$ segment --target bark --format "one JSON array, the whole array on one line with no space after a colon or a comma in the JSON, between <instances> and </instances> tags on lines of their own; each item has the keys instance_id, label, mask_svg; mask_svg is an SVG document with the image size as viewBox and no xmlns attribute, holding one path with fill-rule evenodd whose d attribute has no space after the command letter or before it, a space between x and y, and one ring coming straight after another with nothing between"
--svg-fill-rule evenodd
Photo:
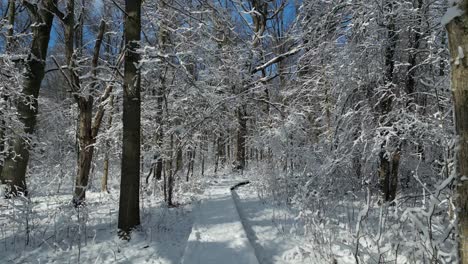
<instances>
[{"instance_id":1,"label":"bark","mask_svg":"<svg viewBox=\"0 0 468 264\"><path fill-rule=\"evenodd\" d=\"M182 169L183 165L183 157L182 148L178 146L180 146L180 142L181 141L177 140L177 148L176 165L176 171L178 171Z\"/></svg>"},{"instance_id":2,"label":"bark","mask_svg":"<svg viewBox=\"0 0 468 264\"><path fill-rule=\"evenodd\" d=\"M16 0L9 0L8 5L8 24L10 27L7 32L7 41L6 50L9 51L13 51L14 37L15 29L15 25L16 5Z\"/></svg>"},{"instance_id":3,"label":"bark","mask_svg":"<svg viewBox=\"0 0 468 264\"><path fill-rule=\"evenodd\" d=\"M413 38L410 39L411 43L410 48L410 53L408 57L408 61L407 74L405 82L405 86L406 92L410 98L409 104L411 103L414 96L416 80L415 79L415 71L417 55L417 50L419 49L422 35L421 34L422 14L422 10L423 0L417 0L417 6L415 6L417 17L416 19L417 25L413 30L413 34L409 35Z\"/></svg>"},{"instance_id":4,"label":"bark","mask_svg":"<svg viewBox=\"0 0 468 264\"><path fill-rule=\"evenodd\" d=\"M139 45L141 30L141 0L126 1L125 10L126 14L125 18L124 31L126 51L125 52L124 77L123 92L123 128L121 174L121 182L119 207L118 228L123 239L129 239L129 233L140 224L139 198L140 180L140 144L141 112L141 103L140 88L141 80L139 71L137 67L140 60L140 56L137 52Z\"/></svg>"},{"instance_id":5,"label":"bark","mask_svg":"<svg viewBox=\"0 0 468 264\"><path fill-rule=\"evenodd\" d=\"M75 189L74 193L73 202L76 206L80 205L85 199L86 188L88 188L89 174L91 167L92 159L94 151L94 147L95 139L93 136L91 131L92 127L92 113L93 105L92 100L87 100L83 99L78 102L79 114L79 128L78 132L79 136L79 146L77 174L75 181Z\"/></svg>"},{"instance_id":6,"label":"bark","mask_svg":"<svg viewBox=\"0 0 468 264\"><path fill-rule=\"evenodd\" d=\"M246 148L247 126L247 122L246 115L244 107L239 107L241 108L237 110L237 116L239 127L238 126L237 137L237 141L236 162L236 169L239 170L243 171L245 169L246 163Z\"/></svg>"},{"instance_id":7,"label":"bark","mask_svg":"<svg viewBox=\"0 0 468 264\"><path fill-rule=\"evenodd\" d=\"M155 176L156 180L160 180L161 178L163 167L163 160L162 156L164 143L164 139L163 118L163 104L165 89L163 84L165 80L161 80L162 85L159 88L157 92L157 106L156 119L158 127L157 131L156 132L156 137L158 149L157 159L156 161Z\"/></svg>"},{"instance_id":8,"label":"bark","mask_svg":"<svg viewBox=\"0 0 468 264\"><path fill-rule=\"evenodd\" d=\"M188 182L190 177L189 177L191 172L193 171L194 160L195 156L195 151L191 148L193 147L189 147L188 152L187 150L188 162L186 177L186 182Z\"/></svg>"},{"instance_id":9,"label":"bark","mask_svg":"<svg viewBox=\"0 0 468 264\"><path fill-rule=\"evenodd\" d=\"M205 168L205 158L204 151L201 147L200 149L201 161L201 175L204 176Z\"/></svg>"},{"instance_id":10,"label":"bark","mask_svg":"<svg viewBox=\"0 0 468 264\"><path fill-rule=\"evenodd\" d=\"M224 166L226 162L226 147L224 135L221 133L222 134L218 135L216 142L216 155L215 174L218 170L218 168L219 166L224 167Z\"/></svg>"},{"instance_id":11,"label":"bark","mask_svg":"<svg viewBox=\"0 0 468 264\"><path fill-rule=\"evenodd\" d=\"M14 27L15 23L16 7L16 3L15 5L16 0L9 0L8 11L8 23L10 27L7 32L7 41L6 50L9 51L13 51L14 41Z\"/></svg>"},{"instance_id":12,"label":"bark","mask_svg":"<svg viewBox=\"0 0 468 264\"><path fill-rule=\"evenodd\" d=\"M107 152L104 161L103 170L104 170L102 179L101 180L101 192L109 192L108 189L108 184L109 166L109 155Z\"/></svg>"},{"instance_id":13,"label":"bark","mask_svg":"<svg viewBox=\"0 0 468 264\"><path fill-rule=\"evenodd\" d=\"M46 59L53 19L53 15L47 10L55 6L57 0L44 0L43 3L44 8L39 9L38 7L27 5L30 14L34 21L36 26L32 28L32 41L29 55L25 62L25 70L23 76L22 94L27 98L16 102L17 112L20 120L24 126L24 136L18 135L14 136L11 141L12 150L5 161L2 173L2 177L8 184L8 195L27 194L26 173L30 152L30 136L34 133L38 110L38 104L37 100L44 74Z\"/></svg>"},{"instance_id":14,"label":"bark","mask_svg":"<svg viewBox=\"0 0 468 264\"><path fill-rule=\"evenodd\" d=\"M164 201L166 202L168 201L167 188L167 174L165 168L163 171L163 187L164 197Z\"/></svg>"},{"instance_id":15,"label":"bark","mask_svg":"<svg viewBox=\"0 0 468 264\"><path fill-rule=\"evenodd\" d=\"M451 55L451 82L454 102L455 122L456 133L458 140L458 149L456 167L458 181L457 190L456 203L458 214L459 250L460 263L468 264L468 182L466 178L468 175L468 85L468 62L466 56L460 56L462 51L468 51L468 0L464 0L458 4L460 9L464 11L462 15L451 20L446 27L448 34L450 57Z\"/></svg>"},{"instance_id":16,"label":"bark","mask_svg":"<svg viewBox=\"0 0 468 264\"><path fill-rule=\"evenodd\" d=\"M103 176L101 182L101 191L104 192L108 192L109 164L109 158L110 144L110 140L106 140L105 147L106 148L105 152L104 167L104 171ZM110 130L112 126L113 116L112 117L112 112L113 111L109 112L107 127L107 130ZM110 101L109 103L112 110L114 103L114 96L110 96Z\"/></svg>"},{"instance_id":17,"label":"bark","mask_svg":"<svg viewBox=\"0 0 468 264\"><path fill-rule=\"evenodd\" d=\"M5 182L2 176L3 166L4 161L3 160L6 150L5 146L6 140L5 132L4 128L6 124L4 120L2 119L0 119L0 183L4 184ZM3 114L1 110L0 111L0 116L3 116Z\"/></svg>"},{"instance_id":18,"label":"bark","mask_svg":"<svg viewBox=\"0 0 468 264\"><path fill-rule=\"evenodd\" d=\"M163 159L159 156L156 162L155 175L156 180L161 180L162 176L161 177L163 170Z\"/></svg>"},{"instance_id":19,"label":"bark","mask_svg":"<svg viewBox=\"0 0 468 264\"><path fill-rule=\"evenodd\" d=\"M227 143L226 146L226 155L227 160L231 161L232 154L231 153L231 138L229 138Z\"/></svg>"},{"instance_id":20,"label":"bark","mask_svg":"<svg viewBox=\"0 0 468 264\"><path fill-rule=\"evenodd\" d=\"M266 29L267 21L268 4L266 1L260 0L252 0L252 5L256 12L253 12L251 16L252 16L253 23L254 29L253 28L255 36L254 34L253 44L254 48L258 47L261 43L262 37Z\"/></svg>"},{"instance_id":21,"label":"bark","mask_svg":"<svg viewBox=\"0 0 468 264\"><path fill-rule=\"evenodd\" d=\"M173 151L174 145L174 136L175 135L171 134L170 139L170 147L167 164L168 171L167 174L167 203L168 207L172 207L173 205L173 186L174 180L173 182L174 174L173 159L173 155L174 149Z\"/></svg>"},{"instance_id":22,"label":"bark","mask_svg":"<svg viewBox=\"0 0 468 264\"><path fill-rule=\"evenodd\" d=\"M392 127L392 121L387 118L392 109L392 94L394 70L395 66L394 58L397 42L397 35L395 21L395 15L393 12L393 4L392 2L387 5L386 10L389 14L389 16L386 27L387 27L387 37L388 43L385 50L385 68L386 70L384 78L385 93L379 103L380 111L380 118L385 121L383 122L385 126ZM379 156L379 166L378 170L380 186L383 200L386 202L393 201L396 196L398 181L398 176L400 151L388 152L387 147L390 142L383 140ZM386 134L382 134L382 138L386 136Z\"/></svg>"},{"instance_id":23,"label":"bark","mask_svg":"<svg viewBox=\"0 0 468 264\"><path fill-rule=\"evenodd\" d=\"M16 9L15 0L9 0L8 9L8 24L10 27L7 32L7 37L6 52L13 52L14 35L14 31L15 19ZM3 166L4 163L3 158L5 154L6 150L6 138L5 129L6 123L3 117L2 109L0 109L0 166L0 181L3 185L5 182L2 176ZM2 99L6 102L8 101L8 97L6 95L2 95L3 97Z\"/></svg>"}]
</instances>

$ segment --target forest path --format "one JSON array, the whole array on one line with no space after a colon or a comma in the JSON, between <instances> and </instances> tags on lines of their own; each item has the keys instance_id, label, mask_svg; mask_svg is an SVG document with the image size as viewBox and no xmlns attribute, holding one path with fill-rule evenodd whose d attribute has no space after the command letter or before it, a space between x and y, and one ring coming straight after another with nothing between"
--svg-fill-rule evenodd
<instances>
[{"instance_id":1,"label":"forest path","mask_svg":"<svg viewBox=\"0 0 468 264\"><path fill-rule=\"evenodd\" d=\"M247 264L259 264L254 249L250 243L236 207L230 188L242 180L223 178L211 183L213 184L205 191L206 198L203 199L198 207L194 209L195 221L183 255L182 264L236 264L240 263Z\"/></svg>"}]
</instances>

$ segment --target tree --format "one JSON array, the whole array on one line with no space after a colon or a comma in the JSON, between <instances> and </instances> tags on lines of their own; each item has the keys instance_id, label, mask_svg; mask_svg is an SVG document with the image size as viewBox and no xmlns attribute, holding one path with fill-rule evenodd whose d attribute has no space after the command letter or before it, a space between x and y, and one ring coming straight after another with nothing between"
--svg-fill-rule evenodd
<instances>
[{"instance_id":1,"label":"tree","mask_svg":"<svg viewBox=\"0 0 468 264\"><path fill-rule=\"evenodd\" d=\"M106 26L105 20L101 20L95 42L91 57L91 80L86 84L86 78L80 77L83 72L84 65L79 65L85 55L83 51L83 35L81 33L84 22L84 6L81 13L79 22L75 24L75 0L68 0L65 14L57 8L53 10L64 26L65 54L68 72L64 76L72 93L73 97L77 104L79 112L78 116L79 124L77 129L78 141L78 151L77 174L75 180L75 187L73 199L73 204L77 206L81 205L85 200L96 140L101 125L105 110L105 106L113 88L113 83L109 84L102 92L100 97L96 100L97 91L99 87L98 76L98 63ZM94 107L97 102L97 111L93 114ZM54 59L58 68L61 68L58 64Z\"/></svg>"},{"instance_id":2,"label":"tree","mask_svg":"<svg viewBox=\"0 0 468 264\"><path fill-rule=\"evenodd\" d=\"M42 81L44 77L44 71L46 63L47 52L54 15L50 11L56 6L57 0L42 0L40 5L34 5L26 1L24 3L34 24L32 27L32 39L29 53L27 58L24 63L25 67L23 78L22 93L25 97L25 99L17 101L16 105L18 116L24 127L24 135L15 135L11 142L12 148L5 161L2 176L7 183L9 188L9 194L14 195L23 194L27 195L26 174L30 153L30 136L34 133L37 118L38 108L38 103L37 101Z\"/></svg>"},{"instance_id":3,"label":"tree","mask_svg":"<svg viewBox=\"0 0 468 264\"><path fill-rule=\"evenodd\" d=\"M127 0L125 6L125 23L124 27L125 47L124 77L123 92L123 127L121 175L121 181L119 211L118 227L124 239L128 239L127 235L137 226L140 224L139 201L140 175L140 144L141 110L140 87L141 81L139 67L140 56L137 50L139 45L141 30L141 0L137 0L133 1Z\"/></svg>"},{"instance_id":4,"label":"tree","mask_svg":"<svg viewBox=\"0 0 468 264\"><path fill-rule=\"evenodd\" d=\"M394 82L395 56L398 37L396 25L396 20L395 3L391 1L384 5L385 27L387 35L387 42L385 47L384 56L385 73L382 93L379 105L380 114L379 118L384 126L389 127L393 127L393 120L389 119L389 114L392 110L394 97ZM379 175L380 186L384 202L393 201L396 197L398 178L398 174L400 159L400 146L397 146L395 152L387 149L391 142L389 139L384 139L381 144L381 149L379 153L379 167L378 171ZM384 138L390 138L388 131L383 131L381 135Z\"/></svg>"},{"instance_id":5,"label":"tree","mask_svg":"<svg viewBox=\"0 0 468 264\"><path fill-rule=\"evenodd\" d=\"M8 23L10 28L8 30L7 35L6 52L13 52L14 36L15 15L16 13L15 0L9 0L8 5ZM5 133L6 127L6 123L4 119L2 111L0 109L0 156L2 159L0 165L0 182L4 184L4 180L2 176L3 166L3 157L6 150L5 145L6 147L6 137ZM8 100L8 96L3 94L1 99L6 103Z\"/></svg>"},{"instance_id":6,"label":"tree","mask_svg":"<svg viewBox=\"0 0 468 264\"><path fill-rule=\"evenodd\" d=\"M464 264L468 263L468 161L468 61L464 53L468 50L468 0L464 0L456 3L448 10L446 16L452 16L452 18L446 25L448 36L452 70L451 73L451 85L453 93L453 98L455 117L455 126L458 145L457 162L457 197L459 244L459 252L460 262Z\"/></svg>"}]
</instances>

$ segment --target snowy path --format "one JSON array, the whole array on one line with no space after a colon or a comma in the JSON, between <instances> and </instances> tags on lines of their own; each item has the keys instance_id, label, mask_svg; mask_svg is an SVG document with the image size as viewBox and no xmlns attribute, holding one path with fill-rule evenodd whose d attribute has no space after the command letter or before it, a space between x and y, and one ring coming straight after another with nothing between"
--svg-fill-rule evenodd
<instances>
[{"instance_id":1,"label":"snowy path","mask_svg":"<svg viewBox=\"0 0 468 264\"><path fill-rule=\"evenodd\" d=\"M240 263L247 264L258 264L254 249L248 239L229 188L239 182L234 180L222 180L206 190L207 195L198 208L194 210L195 216L195 221L182 260L181 264L229 264L231 263L236 264Z\"/></svg>"}]
</instances>

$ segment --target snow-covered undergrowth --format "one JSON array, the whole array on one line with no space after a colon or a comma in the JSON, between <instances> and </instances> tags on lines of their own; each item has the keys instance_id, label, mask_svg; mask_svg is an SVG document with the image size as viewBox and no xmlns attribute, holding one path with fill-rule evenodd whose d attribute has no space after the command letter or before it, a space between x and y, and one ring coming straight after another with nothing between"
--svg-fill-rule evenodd
<instances>
[{"instance_id":1,"label":"snow-covered undergrowth","mask_svg":"<svg viewBox=\"0 0 468 264\"><path fill-rule=\"evenodd\" d=\"M99 192L93 188L87 194L86 206L78 209L73 207L71 201L72 197L70 188L62 188L62 192L57 192L60 182L56 181L49 184L47 188L36 189L32 183L30 198L0 199L0 255L1 263L178 263L182 257L183 251L193 223L192 205L196 195L193 191L197 189L198 179L193 179L192 183L185 184L182 180L177 186L175 194L179 206L175 208L167 208L161 198L162 194L159 187L153 188L154 184L150 182L150 188L142 188L140 204L141 212L141 228L134 232L129 242L120 240L117 235L117 228L119 193L119 189L111 188L109 193ZM118 182L111 182L110 186L116 186Z\"/></svg>"},{"instance_id":2,"label":"snow-covered undergrowth","mask_svg":"<svg viewBox=\"0 0 468 264\"><path fill-rule=\"evenodd\" d=\"M258 170L249 172L254 180L251 186L242 187L238 192L243 213L253 236L254 244L263 263L453 263L456 252L455 238L448 196L446 189L428 189L421 195L400 195L395 205L380 205L378 195L365 188L361 191L350 192L343 197L337 193L314 190L313 186L294 183L297 179L289 174L287 178L269 170ZM441 188L450 181L438 185Z\"/></svg>"}]
</instances>

